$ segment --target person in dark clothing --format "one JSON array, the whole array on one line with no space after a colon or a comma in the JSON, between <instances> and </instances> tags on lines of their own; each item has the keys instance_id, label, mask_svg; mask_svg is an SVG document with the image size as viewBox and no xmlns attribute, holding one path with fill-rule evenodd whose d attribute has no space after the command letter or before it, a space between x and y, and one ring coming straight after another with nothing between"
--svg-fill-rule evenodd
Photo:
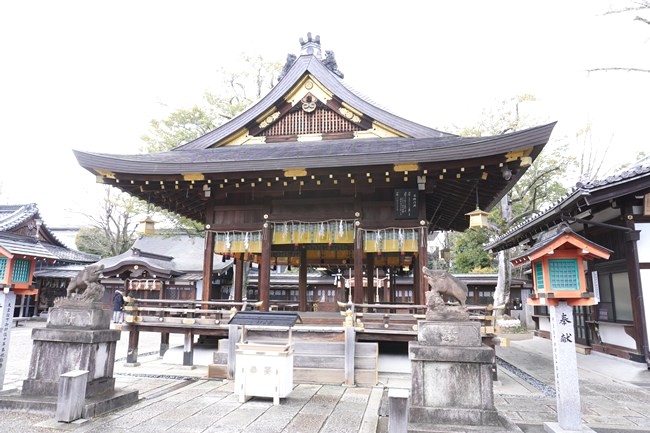
<instances>
[{"instance_id":1,"label":"person in dark clothing","mask_svg":"<svg viewBox=\"0 0 650 433\"><path fill-rule=\"evenodd\" d=\"M124 315L123 310L124 300L122 292L116 289L113 299L113 323L120 323L124 320Z\"/></svg>"}]
</instances>

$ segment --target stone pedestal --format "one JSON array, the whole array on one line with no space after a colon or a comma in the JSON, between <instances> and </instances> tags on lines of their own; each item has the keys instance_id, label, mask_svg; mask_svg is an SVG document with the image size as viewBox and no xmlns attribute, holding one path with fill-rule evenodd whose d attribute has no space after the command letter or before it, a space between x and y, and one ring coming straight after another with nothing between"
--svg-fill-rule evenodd
<instances>
[{"instance_id":1,"label":"stone pedestal","mask_svg":"<svg viewBox=\"0 0 650 433\"><path fill-rule=\"evenodd\" d=\"M420 321L418 332L418 342L409 342L409 356L412 374L411 395L409 414L409 432L445 431L508 432L521 432L519 428L498 413L494 406L492 375L492 368L495 358L494 350L482 344L479 323L467 321Z\"/></svg>"},{"instance_id":2,"label":"stone pedestal","mask_svg":"<svg viewBox=\"0 0 650 433\"><path fill-rule=\"evenodd\" d=\"M115 381L113 377L116 344L120 337L120 331L110 329L111 312L95 304L73 305L51 308L48 315L48 321L45 328L34 328L32 334L33 346L30 366L27 379L23 381L22 394L28 396L58 395L60 375L75 370L85 370L89 372L86 390L86 398L113 391Z\"/></svg>"},{"instance_id":3,"label":"stone pedestal","mask_svg":"<svg viewBox=\"0 0 650 433\"><path fill-rule=\"evenodd\" d=\"M59 386L65 386L66 375L82 369L87 376L86 385L80 384L81 392L80 402L75 402L75 416L77 416L81 405L81 418L91 418L138 402L138 391L116 390L113 370L115 359L116 344L120 337L120 331L110 329L111 311L103 308L102 303L81 299L61 298L55 301L55 306L49 310L48 320L45 328L34 328L32 332L33 347L28 376L23 382L22 389L0 395L0 409L5 409L56 414L58 408L69 403L60 399ZM79 391L75 389L72 393L76 395Z\"/></svg>"}]
</instances>

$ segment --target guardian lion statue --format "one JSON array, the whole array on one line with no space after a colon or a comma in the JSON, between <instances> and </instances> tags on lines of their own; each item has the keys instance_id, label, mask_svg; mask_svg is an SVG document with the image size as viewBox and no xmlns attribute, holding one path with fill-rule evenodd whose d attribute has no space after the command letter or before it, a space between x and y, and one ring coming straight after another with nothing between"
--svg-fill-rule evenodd
<instances>
[{"instance_id":1,"label":"guardian lion statue","mask_svg":"<svg viewBox=\"0 0 650 433\"><path fill-rule=\"evenodd\" d=\"M469 315L466 308L466 302L468 290L466 284L449 273L445 271L437 270L430 270L425 265L422 269L423 276L427 280L430 290L426 292L426 299L427 311L426 316L427 320L469 320ZM451 296L458 301L459 305L450 305L445 303L441 295Z\"/></svg>"},{"instance_id":2,"label":"guardian lion statue","mask_svg":"<svg viewBox=\"0 0 650 433\"><path fill-rule=\"evenodd\" d=\"M74 277L70 282L67 288L67 297L83 300L91 301L100 301L104 292L104 286L98 282L104 268L104 265L93 264L87 266Z\"/></svg>"}]
</instances>

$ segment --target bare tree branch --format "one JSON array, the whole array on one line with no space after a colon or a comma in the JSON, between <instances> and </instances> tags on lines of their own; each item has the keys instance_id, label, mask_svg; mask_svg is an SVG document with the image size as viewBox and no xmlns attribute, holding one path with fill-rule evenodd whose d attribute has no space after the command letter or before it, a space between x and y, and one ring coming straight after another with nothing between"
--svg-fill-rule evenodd
<instances>
[{"instance_id":1,"label":"bare tree branch","mask_svg":"<svg viewBox=\"0 0 650 433\"><path fill-rule=\"evenodd\" d=\"M644 18L639 16L636 16L634 19L650 25L650 20Z\"/></svg>"},{"instance_id":2,"label":"bare tree branch","mask_svg":"<svg viewBox=\"0 0 650 433\"><path fill-rule=\"evenodd\" d=\"M604 68L600 68L588 69L587 71L588 73L592 72L609 71L616 71L637 72L650 73L649 69L636 68L630 67L606 67Z\"/></svg>"}]
</instances>

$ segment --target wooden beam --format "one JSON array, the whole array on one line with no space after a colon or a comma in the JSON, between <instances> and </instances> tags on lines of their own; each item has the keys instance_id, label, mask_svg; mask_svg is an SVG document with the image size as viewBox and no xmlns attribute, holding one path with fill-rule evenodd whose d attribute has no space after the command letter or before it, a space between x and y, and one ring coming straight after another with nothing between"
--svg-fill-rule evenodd
<instances>
[{"instance_id":1,"label":"wooden beam","mask_svg":"<svg viewBox=\"0 0 650 433\"><path fill-rule=\"evenodd\" d=\"M300 256L299 279L298 285L299 299L299 311L307 311L307 251L304 246L301 246L300 251Z\"/></svg>"},{"instance_id":2,"label":"wooden beam","mask_svg":"<svg viewBox=\"0 0 650 433\"><path fill-rule=\"evenodd\" d=\"M262 252L260 265L259 269L258 280L259 300L262 301L261 311L269 311L270 297L270 281L271 259L271 228L269 223L265 221L262 231Z\"/></svg>"},{"instance_id":3,"label":"wooden beam","mask_svg":"<svg viewBox=\"0 0 650 433\"><path fill-rule=\"evenodd\" d=\"M364 303L363 269L363 255L362 242L358 241L361 234L361 230L355 227L355 239L353 257L354 275L353 302L356 304Z\"/></svg>"},{"instance_id":4,"label":"wooden beam","mask_svg":"<svg viewBox=\"0 0 650 433\"><path fill-rule=\"evenodd\" d=\"M243 258L244 254L240 253L235 256L235 282L234 280L235 288L235 292L234 297L236 302L241 302L243 297Z\"/></svg>"},{"instance_id":5,"label":"wooden beam","mask_svg":"<svg viewBox=\"0 0 650 433\"><path fill-rule=\"evenodd\" d=\"M203 273L202 301L209 301L210 299L212 287L213 263L214 259L214 251L215 233L211 231L206 231L205 234L204 250Z\"/></svg>"}]
</instances>

